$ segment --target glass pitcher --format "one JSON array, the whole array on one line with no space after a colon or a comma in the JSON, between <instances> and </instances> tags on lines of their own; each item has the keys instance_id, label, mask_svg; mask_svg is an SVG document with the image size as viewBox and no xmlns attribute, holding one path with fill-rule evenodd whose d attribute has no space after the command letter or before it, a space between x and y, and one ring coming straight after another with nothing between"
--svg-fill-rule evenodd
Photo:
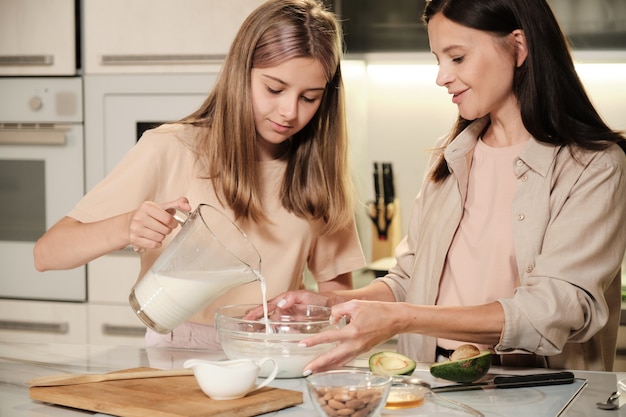
<instances>
[{"instance_id":1,"label":"glass pitcher","mask_svg":"<svg viewBox=\"0 0 626 417\"><path fill-rule=\"evenodd\" d=\"M175 216L183 227L141 280L134 285L129 296L129 302L135 313L148 327L161 334L168 333L187 319L231 288L260 279L261 258L256 248L248 239L244 232L221 211L209 204L201 204L183 220L179 217L180 212Z\"/></svg>"}]
</instances>

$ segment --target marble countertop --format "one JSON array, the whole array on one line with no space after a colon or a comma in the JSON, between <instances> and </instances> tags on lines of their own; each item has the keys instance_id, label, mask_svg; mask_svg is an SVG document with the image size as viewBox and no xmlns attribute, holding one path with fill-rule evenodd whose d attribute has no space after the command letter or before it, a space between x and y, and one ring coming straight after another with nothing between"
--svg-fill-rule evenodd
<instances>
[{"instance_id":1,"label":"marble countertop","mask_svg":"<svg viewBox=\"0 0 626 417\"><path fill-rule=\"evenodd\" d=\"M91 412L53 405L31 400L28 395L28 389L25 385L26 381L39 376L67 373L104 373L118 370L145 366L162 369L181 369L184 361L190 358L214 360L224 359L225 355L220 351L179 350L171 349L149 349L127 346L112 346L73 344L27 343L0 341L0 415L13 417L104 416ZM561 415L569 417L600 415L608 417L617 416L626 416L626 407L613 411L598 411L594 403L605 400L616 388L618 379L626 378L626 374L576 371L574 375L588 382ZM524 403L537 402L550 397L550 391L544 391L533 388L518 388L514 390L484 390L491 405L484 412L486 417L524 415L513 412L515 403L528 410ZM403 415L426 415L459 416L468 415L447 407L430 404L426 404ZM304 404L266 415L281 417L316 417L315 413L305 393ZM304 390L305 378L275 380L270 385L286 389ZM493 373L521 374L539 372L535 369L520 370L492 368ZM360 367L366 366L370 352L354 360L350 365ZM428 374L428 364L419 364L415 374L421 377ZM467 401L477 399L475 391L461 393ZM374 351L389 350L392 346L382 345ZM506 392L506 397L497 397L496 392ZM540 413L533 413L535 417L545 415Z\"/></svg>"}]
</instances>

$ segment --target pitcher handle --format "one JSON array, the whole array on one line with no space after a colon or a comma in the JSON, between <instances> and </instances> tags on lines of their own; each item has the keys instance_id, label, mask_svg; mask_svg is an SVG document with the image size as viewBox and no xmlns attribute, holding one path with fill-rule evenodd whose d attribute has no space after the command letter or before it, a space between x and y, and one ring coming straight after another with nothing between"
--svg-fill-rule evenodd
<instances>
[{"instance_id":1,"label":"pitcher handle","mask_svg":"<svg viewBox=\"0 0 626 417\"><path fill-rule=\"evenodd\" d=\"M273 358L271 358L267 357L260 360L258 364L259 368L261 368L264 363L268 361L272 361L274 365L272 371L269 376L267 376L265 380L261 383L256 385L254 389L256 390L265 386L274 380L277 374L278 370L278 365L277 361Z\"/></svg>"},{"instance_id":2,"label":"pitcher handle","mask_svg":"<svg viewBox=\"0 0 626 417\"><path fill-rule=\"evenodd\" d=\"M178 221L178 222L181 226L187 221L191 214L191 212L187 212L182 210L178 208L174 208L174 212L173 215L174 219Z\"/></svg>"}]
</instances>

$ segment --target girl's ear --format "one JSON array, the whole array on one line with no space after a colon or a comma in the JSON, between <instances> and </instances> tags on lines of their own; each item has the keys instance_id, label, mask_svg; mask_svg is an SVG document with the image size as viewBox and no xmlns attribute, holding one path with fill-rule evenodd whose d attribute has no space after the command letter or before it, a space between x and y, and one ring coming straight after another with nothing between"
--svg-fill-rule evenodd
<instances>
[{"instance_id":1,"label":"girl's ear","mask_svg":"<svg viewBox=\"0 0 626 417\"><path fill-rule=\"evenodd\" d=\"M521 67L525 61L527 57L528 53L527 45L524 31L520 29L515 29L511 34L513 37L513 42L515 47L516 55L516 66Z\"/></svg>"}]
</instances>

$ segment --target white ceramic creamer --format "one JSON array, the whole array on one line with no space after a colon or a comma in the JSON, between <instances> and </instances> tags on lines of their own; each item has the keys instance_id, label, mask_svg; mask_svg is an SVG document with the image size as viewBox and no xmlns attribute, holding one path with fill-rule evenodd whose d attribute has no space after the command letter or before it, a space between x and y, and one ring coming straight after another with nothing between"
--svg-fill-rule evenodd
<instances>
[{"instance_id":1,"label":"white ceramic creamer","mask_svg":"<svg viewBox=\"0 0 626 417\"><path fill-rule=\"evenodd\" d=\"M258 362L248 359L241 359L222 361L211 361L196 359L190 359L184 362L184 367L192 369L195 377L202 391L211 398L217 400L227 400L240 398L253 391L263 387L270 383L276 376L278 369L278 363L272 358L262 358ZM257 383L257 379L261 368L266 362L273 362L273 367L271 373L261 382Z\"/></svg>"}]
</instances>

